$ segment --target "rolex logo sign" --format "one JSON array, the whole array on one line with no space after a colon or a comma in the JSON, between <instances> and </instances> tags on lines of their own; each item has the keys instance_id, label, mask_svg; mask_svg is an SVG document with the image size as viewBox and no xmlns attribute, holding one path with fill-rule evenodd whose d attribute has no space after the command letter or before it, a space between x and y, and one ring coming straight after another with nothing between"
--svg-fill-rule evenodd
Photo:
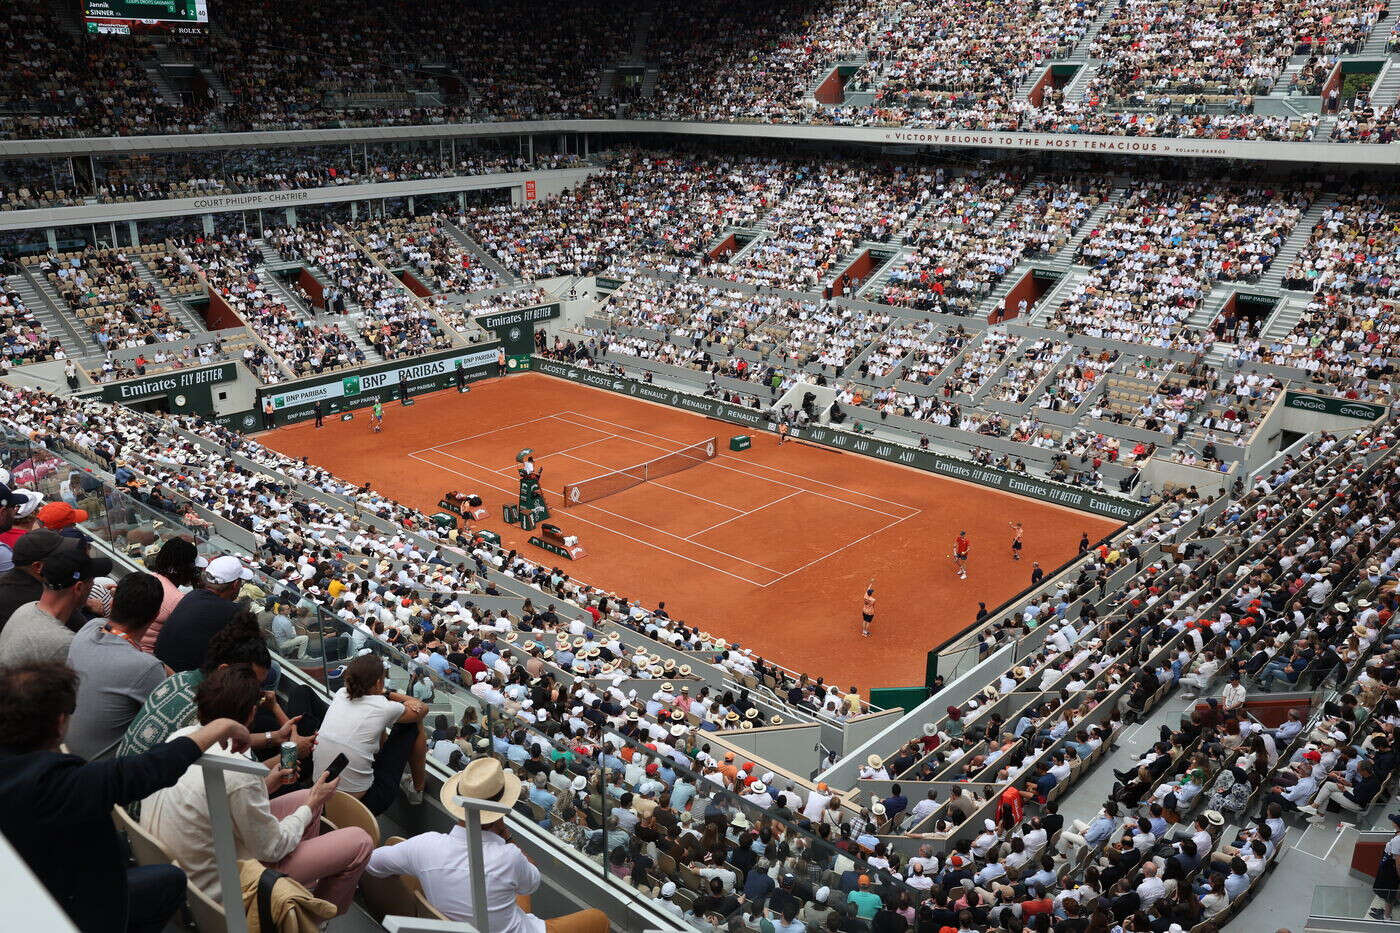
<instances>
[{"instance_id":1,"label":"rolex logo sign","mask_svg":"<svg viewBox=\"0 0 1400 933\"><path fill-rule=\"evenodd\" d=\"M361 384L359 376L345 377L342 382L343 394L348 397L358 395L361 390Z\"/></svg>"}]
</instances>

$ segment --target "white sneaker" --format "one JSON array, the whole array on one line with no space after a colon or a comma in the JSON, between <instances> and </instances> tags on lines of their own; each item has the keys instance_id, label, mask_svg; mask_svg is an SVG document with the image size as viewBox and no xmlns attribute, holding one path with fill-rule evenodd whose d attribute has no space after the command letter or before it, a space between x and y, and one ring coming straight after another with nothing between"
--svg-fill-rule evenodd
<instances>
[{"instance_id":1,"label":"white sneaker","mask_svg":"<svg viewBox=\"0 0 1400 933\"><path fill-rule=\"evenodd\" d=\"M405 775L401 781L401 787L409 804L417 806L423 803L423 792L414 787L411 776Z\"/></svg>"}]
</instances>

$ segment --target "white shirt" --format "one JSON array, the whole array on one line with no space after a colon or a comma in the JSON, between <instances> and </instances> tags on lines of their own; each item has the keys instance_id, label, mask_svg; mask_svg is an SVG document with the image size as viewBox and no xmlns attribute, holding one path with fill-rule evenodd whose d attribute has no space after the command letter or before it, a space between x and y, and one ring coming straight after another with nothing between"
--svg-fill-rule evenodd
<instances>
[{"instance_id":1,"label":"white shirt","mask_svg":"<svg viewBox=\"0 0 1400 933\"><path fill-rule=\"evenodd\" d=\"M367 791L373 782L373 761L382 744L384 730L398 721L404 712L404 705L377 694L351 699L343 687L336 692L323 720L313 755L314 773L320 775L338 754L345 753L349 761L341 776L338 789L354 795Z\"/></svg>"},{"instance_id":2,"label":"white shirt","mask_svg":"<svg viewBox=\"0 0 1400 933\"><path fill-rule=\"evenodd\" d=\"M372 854L365 871L374 878L395 874L412 875L421 883L425 898L452 921L474 921L470 858L465 827L455 826L449 833L423 833L392 846L380 846ZM517 907L516 895L535 893L540 883L540 873L515 845L508 843L493 832L483 832L482 839L487 900L488 930L482 933L545 933L545 922Z\"/></svg>"},{"instance_id":3,"label":"white shirt","mask_svg":"<svg viewBox=\"0 0 1400 933\"><path fill-rule=\"evenodd\" d=\"M217 900L221 894L202 768L193 764L174 785L159 791L144 801L141 812L141 825L162 841L189 875L190 881ZM272 813L265 782L260 776L225 771L225 781L234 830L237 858L276 863L296 849L312 819L312 810L304 804L279 821ZM217 744L209 748L207 754L218 757L247 761L249 756L236 754ZM171 739L191 734L202 727L197 723L173 733Z\"/></svg>"},{"instance_id":4,"label":"white shirt","mask_svg":"<svg viewBox=\"0 0 1400 933\"><path fill-rule=\"evenodd\" d=\"M1144 878L1136 888L1136 893L1140 896L1141 905L1144 910L1149 908L1166 893L1164 883L1160 878L1154 876L1149 878Z\"/></svg>"}]
</instances>

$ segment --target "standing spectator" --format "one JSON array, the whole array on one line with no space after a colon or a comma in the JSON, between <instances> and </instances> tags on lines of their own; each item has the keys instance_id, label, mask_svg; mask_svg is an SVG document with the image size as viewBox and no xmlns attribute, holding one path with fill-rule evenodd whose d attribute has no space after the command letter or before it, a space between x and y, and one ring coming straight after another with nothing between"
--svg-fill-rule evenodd
<instances>
[{"instance_id":1,"label":"standing spectator","mask_svg":"<svg viewBox=\"0 0 1400 933\"><path fill-rule=\"evenodd\" d=\"M393 846L376 848L366 870L372 877L405 874L419 879L426 899L450 920L473 921L475 905L472 899L471 860L465 825L465 808L456 802L458 797L492 800L511 808L521 796L521 782L513 773L505 772L497 758L484 757L476 759L442 786L441 801L458 822L449 833L423 833ZM606 933L609 927L608 917L595 908L544 921L530 913L529 897L540 885L540 872L514 844L501 812L481 812L482 842L488 920L486 933Z\"/></svg>"},{"instance_id":2,"label":"standing spectator","mask_svg":"<svg viewBox=\"0 0 1400 933\"><path fill-rule=\"evenodd\" d=\"M86 603L94 578L110 573L113 565L110 559L89 557L76 547L64 547L44 560L41 574L43 589L39 599L17 609L0 632L0 664L9 666L48 661L60 663L65 661L74 636L64 623Z\"/></svg>"},{"instance_id":3,"label":"standing spectator","mask_svg":"<svg viewBox=\"0 0 1400 933\"><path fill-rule=\"evenodd\" d=\"M210 639L228 624L238 610L237 599L242 583L253 579L253 574L237 556L225 555L210 561L204 573L204 585L185 595L166 619L154 648L155 655L175 672L194 670L202 665Z\"/></svg>"},{"instance_id":4,"label":"standing spectator","mask_svg":"<svg viewBox=\"0 0 1400 933\"><path fill-rule=\"evenodd\" d=\"M79 689L76 709L69 724L67 746L72 753L90 759L117 743L150 694L166 677L166 669L156 658L139 650L141 636L160 608L162 593L160 582L150 574L132 572L117 585L108 619L93 619L78 632L68 650L68 664L79 674Z\"/></svg>"},{"instance_id":5,"label":"standing spectator","mask_svg":"<svg viewBox=\"0 0 1400 933\"><path fill-rule=\"evenodd\" d=\"M316 770L323 770L338 754L345 753L350 761L341 775L342 790L358 798L376 815L384 813L396 798L406 765L411 769L411 784L403 788L414 801L425 784L426 736L421 726L429 708L422 701L394 692L386 693L383 662L372 653L351 660L344 674L344 686L336 692L325 715L313 756Z\"/></svg>"},{"instance_id":6,"label":"standing spectator","mask_svg":"<svg viewBox=\"0 0 1400 933\"><path fill-rule=\"evenodd\" d=\"M183 903L186 879L183 870L173 865L126 868L126 853L112 820L112 806L132 803L176 782L208 747L221 742L233 749L247 748L248 733L241 724L222 718L142 754L90 763L59 751L78 693L77 675L63 664L44 663L0 669L0 795L6 803L0 810L0 830L71 919L84 933L159 933Z\"/></svg>"},{"instance_id":7,"label":"standing spectator","mask_svg":"<svg viewBox=\"0 0 1400 933\"><path fill-rule=\"evenodd\" d=\"M320 835L322 807L335 791L339 780L322 772L310 788L270 799L270 793L296 780L296 768L282 768L278 761L265 777L230 771L225 778L238 858L255 858L306 885L316 896L335 904L338 916L350 908L359 878L374 847L370 837L362 827L348 827ZM177 782L142 804L141 824L164 843L200 889L217 900L222 896L202 768L191 766ZM201 723L230 719L250 725L261 701L260 679L249 665L237 665L217 670L201 684L196 697ZM214 757L243 759L243 751L219 744L209 750ZM175 735L180 736L201 728L193 725Z\"/></svg>"}]
</instances>

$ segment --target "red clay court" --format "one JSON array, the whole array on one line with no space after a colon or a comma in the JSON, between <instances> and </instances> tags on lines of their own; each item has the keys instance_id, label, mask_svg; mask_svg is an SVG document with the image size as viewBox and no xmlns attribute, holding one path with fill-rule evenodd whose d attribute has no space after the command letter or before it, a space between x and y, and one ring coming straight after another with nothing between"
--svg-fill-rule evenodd
<instances>
[{"instance_id":1,"label":"red clay court","mask_svg":"<svg viewBox=\"0 0 1400 933\"><path fill-rule=\"evenodd\" d=\"M866 457L793 442L778 448L775 434L757 434L750 450L731 454L727 439L744 429L690 413L533 373L476 383L468 395L450 391L419 397L413 407L386 406L382 434L371 434L367 418L328 421L319 431L310 421L266 433L259 439L274 449L309 460L429 513L446 490L481 494L491 516L479 525L501 533L503 544L542 564L555 565L562 559L526 543L530 534L501 520L501 506L518 498L517 451L533 448L553 522L580 539L588 555L562 568L576 579L641 600L650 609L663 599L671 616L737 642L779 664L864 688L922 684L926 652L973 621L979 599L992 608L1029 585L1033 560L1048 572L1076 554L1081 532L1095 541L1117 526L1109 520ZM562 486L673 453L712 436L719 440L717 458L595 501L563 508ZM957 579L948 558L956 534L964 528L972 544L967 581ZM877 609L873 636L859 634L861 597L869 579L876 578ZM1011 560L1012 519L1024 523L1023 560Z\"/></svg>"}]
</instances>

